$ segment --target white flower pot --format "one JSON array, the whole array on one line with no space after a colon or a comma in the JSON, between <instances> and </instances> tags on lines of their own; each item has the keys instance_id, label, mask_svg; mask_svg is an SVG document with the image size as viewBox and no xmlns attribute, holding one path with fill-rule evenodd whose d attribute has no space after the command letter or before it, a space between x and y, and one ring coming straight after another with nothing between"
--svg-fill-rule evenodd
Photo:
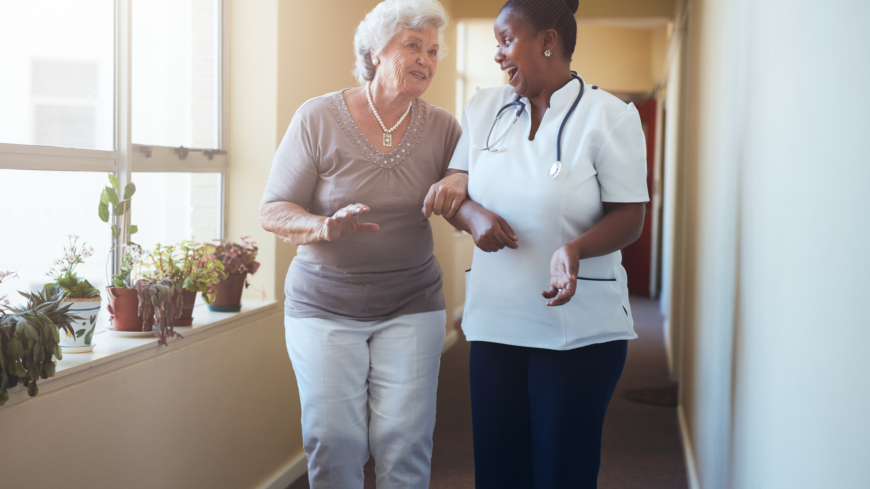
<instances>
[{"instance_id":1,"label":"white flower pot","mask_svg":"<svg viewBox=\"0 0 870 489\"><path fill-rule=\"evenodd\" d=\"M63 348L77 348L90 347L93 342L93 336L95 332L98 314L101 308L101 297L94 297L92 298L68 298L63 300L63 303L73 303L69 313L82 319L72 321L72 327L75 332L72 336L66 331L62 329L59 331L60 335L60 346Z\"/></svg>"}]
</instances>

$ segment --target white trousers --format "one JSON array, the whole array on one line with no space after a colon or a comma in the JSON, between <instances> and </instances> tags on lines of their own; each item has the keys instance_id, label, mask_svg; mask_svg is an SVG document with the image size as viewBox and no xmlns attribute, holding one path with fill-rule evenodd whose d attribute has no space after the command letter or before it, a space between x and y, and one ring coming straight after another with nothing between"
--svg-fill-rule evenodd
<instances>
[{"instance_id":1,"label":"white trousers","mask_svg":"<svg viewBox=\"0 0 870 489\"><path fill-rule=\"evenodd\" d=\"M370 455L375 456L377 489L424 489L429 485L438 375L445 336L446 312L442 310L375 321L365 321L284 317L287 348L297 380L301 404L303 445L308 459L309 482L312 489L362 489L364 484L363 467ZM371 411L371 421L367 422L368 407Z\"/></svg>"}]
</instances>

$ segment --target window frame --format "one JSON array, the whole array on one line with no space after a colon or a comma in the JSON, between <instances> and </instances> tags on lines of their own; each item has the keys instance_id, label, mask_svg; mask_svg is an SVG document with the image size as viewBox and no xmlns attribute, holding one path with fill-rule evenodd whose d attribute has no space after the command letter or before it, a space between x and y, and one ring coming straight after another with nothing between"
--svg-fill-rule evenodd
<instances>
[{"instance_id":1,"label":"window frame","mask_svg":"<svg viewBox=\"0 0 870 489\"><path fill-rule=\"evenodd\" d=\"M228 41L227 36L227 0L217 0L218 17L216 50L217 57L218 148L204 150L197 148L177 148L132 144L132 0L114 0L114 147L114 151L0 143L0 169L55 171L104 172L115 174L123 186L132 181L132 172L196 173L200 172L221 173L219 234L224 235L226 216L226 180L228 172L226 112L228 107L227 72ZM113 268L116 274L120 256L116 250ZM115 250L121 242L115 239ZM186 153L183 158L177 153Z\"/></svg>"}]
</instances>

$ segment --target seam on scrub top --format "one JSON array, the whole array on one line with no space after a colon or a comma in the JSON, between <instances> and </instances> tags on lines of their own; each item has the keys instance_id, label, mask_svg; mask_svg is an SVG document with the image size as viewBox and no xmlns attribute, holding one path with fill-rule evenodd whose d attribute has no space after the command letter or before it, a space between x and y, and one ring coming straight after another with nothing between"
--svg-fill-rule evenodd
<instances>
[{"instance_id":1,"label":"seam on scrub top","mask_svg":"<svg viewBox=\"0 0 870 489\"><path fill-rule=\"evenodd\" d=\"M570 187L570 170L566 175L566 188L561 196L559 220L560 220L559 226L560 230L560 240L561 244L560 247L566 245L565 236L565 203L567 196L569 193L567 187ZM560 314L563 332L563 345L568 344L568 334L564 308L560 307ZM575 285L575 296L577 290ZM578 272L579 270L579 260L578 262Z\"/></svg>"},{"instance_id":2,"label":"seam on scrub top","mask_svg":"<svg viewBox=\"0 0 870 489\"><path fill-rule=\"evenodd\" d=\"M608 129L604 139L604 145L601 146L596 153L595 158L592 159L592 164L594 169L598 172L597 165L597 161L598 157L603 150L610 144L610 136L614 129L620 122L623 118L627 116L630 112L629 108L634 107L633 103L626 104L626 109L624 113L616 120L612 126Z\"/></svg>"}]
</instances>

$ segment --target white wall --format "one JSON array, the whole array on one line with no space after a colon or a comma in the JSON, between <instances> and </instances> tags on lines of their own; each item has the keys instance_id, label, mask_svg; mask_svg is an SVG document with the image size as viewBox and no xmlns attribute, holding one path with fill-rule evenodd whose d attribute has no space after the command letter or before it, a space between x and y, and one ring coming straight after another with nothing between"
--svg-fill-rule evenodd
<instances>
[{"instance_id":1,"label":"white wall","mask_svg":"<svg viewBox=\"0 0 870 489\"><path fill-rule=\"evenodd\" d=\"M870 296L868 245L870 241L870 194L866 187L870 179L867 141L870 136L870 54L870 3L841 0L805 2L804 8L795 9L773 0L745 2L747 41L743 53L747 69L743 124L741 242L734 423L734 488L870 488L870 421L869 356L870 331L865 300Z\"/></svg>"},{"instance_id":2,"label":"white wall","mask_svg":"<svg viewBox=\"0 0 870 489\"><path fill-rule=\"evenodd\" d=\"M870 64L870 35L864 26L870 15L870 4L845 1L805 2L800 9L776 0L690 0L688 51L680 61L687 73L677 94L670 85L667 96L687 101L675 142L669 139L676 162L671 318L680 334L680 408L697 483L700 488L870 488L870 425L865 410L870 401L865 372L870 371L868 320L860 305L870 293L870 257L865 253L870 239L866 210L870 208L870 194L863 187L870 179L865 140L870 133Z\"/></svg>"}]
</instances>

